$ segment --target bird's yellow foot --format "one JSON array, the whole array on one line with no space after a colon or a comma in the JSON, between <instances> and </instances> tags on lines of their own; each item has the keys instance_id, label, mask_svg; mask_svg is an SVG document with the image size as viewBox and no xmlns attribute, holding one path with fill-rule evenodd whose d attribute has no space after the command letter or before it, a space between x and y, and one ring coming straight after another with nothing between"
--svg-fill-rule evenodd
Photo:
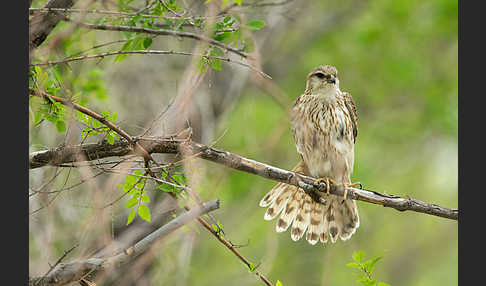
<instances>
[{"instance_id":1,"label":"bird's yellow foot","mask_svg":"<svg viewBox=\"0 0 486 286\"><path fill-rule=\"evenodd\" d=\"M342 202L343 204L345 199L346 201L347 195L347 191L348 193L347 188L350 187L358 187L358 185L361 190L362 188L362 184L360 182L357 182L349 184L344 184L344 200Z\"/></svg>"},{"instance_id":2,"label":"bird's yellow foot","mask_svg":"<svg viewBox=\"0 0 486 286\"><path fill-rule=\"evenodd\" d=\"M330 183L337 185L337 182L330 178L319 178L314 181L314 185L318 185L322 182L325 182L326 184L326 192L329 196L330 192Z\"/></svg>"},{"instance_id":3,"label":"bird's yellow foot","mask_svg":"<svg viewBox=\"0 0 486 286\"><path fill-rule=\"evenodd\" d=\"M359 186L360 189L362 189L362 184L359 182L354 182L356 183L352 183L347 186L350 187L354 187L354 188Z\"/></svg>"}]
</instances>

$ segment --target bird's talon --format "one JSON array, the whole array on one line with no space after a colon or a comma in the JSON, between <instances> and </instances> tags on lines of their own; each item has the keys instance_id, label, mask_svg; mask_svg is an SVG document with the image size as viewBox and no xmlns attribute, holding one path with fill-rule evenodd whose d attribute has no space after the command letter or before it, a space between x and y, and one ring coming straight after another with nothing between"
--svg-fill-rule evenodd
<instances>
[{"instance_id":1,"label":"bird's talon","mask_svg":"<svg viewBox=\"0 0 486 286\"><path fill-rule=\"evenodd\" d=\"M333 183L331 184L337 185L336 181L330 178L319 178L314 181L314 185L320 186L319 185L321 182L325 182L326 184L326 194L330 195L330 184Z\"/></svg>"},{"instance_id":2,"label":"bird's talon","mask_svg":"<svg viewBox=\"0 0 486 286\"><path fill-rule=\"evenodd\" d=\"M327 187L327 183L325 178L319 178L314 181L314 185L315 185L320 188L320 183L322 182L326 182L326 189Z\"/></svg>"},{"instance_id":3,"label":"bird's talon","mask_svg":"<svg viewBox=\"0 0 486 286\"><path fill-rule=\"evenodd\" d=\"M355 187L359 186L360 190L361 189L363 188L361 183L359 182L354 182L356 183L352 183L347 186L350 187Z\"/></svg>"}]
</instances>

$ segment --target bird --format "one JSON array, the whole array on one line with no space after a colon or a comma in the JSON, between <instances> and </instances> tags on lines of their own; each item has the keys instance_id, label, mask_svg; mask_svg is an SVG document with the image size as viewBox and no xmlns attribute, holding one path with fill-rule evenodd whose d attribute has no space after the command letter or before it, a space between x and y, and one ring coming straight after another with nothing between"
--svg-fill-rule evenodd
<instances>
[{"instance_id":1,"label":"bird","mask_svg":"<svg viewBox=\"0 0 486 286\"><path fill-rule=\"evenodd\" d=\"M305 91L297 97L291 110L291 128L297 151L301 158L300 162L293 168L294 172L318 179L313 183L318 185L321 181L326 181L325 203L317 202L299 187L281 182L275 185L261 200L259 205L267 208L264 216L264 220L271 220L281 214L276 224L276 232L283 232L290 228L291 240L296 241L301 239L306 231L306 239L312 246L318 242L327 243L329 238L333 244L339 239L348 240L356 231L360 223L356 201L347 198L347 190L343 196L334 195L329 193L329 183L344 185L345 188L362 184L358 183L351 183L350 176L353 170L354 160L354 147L358 133L357 124L357 111L355 103L350 93L341 91L339 85L338 70L332 65L320 65L315 68L307 75Z\"/></svg>"}]
</instances>

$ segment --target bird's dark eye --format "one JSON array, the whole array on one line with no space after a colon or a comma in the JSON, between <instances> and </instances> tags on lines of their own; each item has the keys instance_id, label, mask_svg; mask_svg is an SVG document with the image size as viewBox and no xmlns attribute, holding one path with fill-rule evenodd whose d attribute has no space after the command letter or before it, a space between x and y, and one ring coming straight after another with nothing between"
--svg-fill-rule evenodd
<instances>
[{"instance_id":1,"label":"bird's dark eye","mask_svg":"<svg viewBox=\"0 0 486 286\"><path fill-rule=\"evenodd\" d=\"M314 74L319 78L322 79L326 76L324 74L319 72L319 73Z\"/></svg>"}]
</instances>

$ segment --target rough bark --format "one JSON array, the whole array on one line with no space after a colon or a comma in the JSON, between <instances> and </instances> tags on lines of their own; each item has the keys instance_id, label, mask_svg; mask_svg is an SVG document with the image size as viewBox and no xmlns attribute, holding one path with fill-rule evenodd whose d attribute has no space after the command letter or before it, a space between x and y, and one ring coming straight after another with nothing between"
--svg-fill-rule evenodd
<instances>
[{"instance_id":1,"label":"rough bark","mask_svg":"<svg viewBox=\"0 0 486 286\"><path fill-rule=\"evenodd\" d=\"M206 145L191 141L164 139L154 139L138 138L138 142L150 153L178 153L181 148L185 148L189 153L194 154L203 159L218 163L234 169L257 175L269 179L301 187L307 193L316 200L323 202L323 191L327 187L323 181L318 186L313 183L316 179L246 158L230 152L210 147ZM132 153L129 142L124 141L117 141L112 145L105 142L84 145L60 147L55 149L35 152L29 155L29 165L31 169L47 165L58 165L64 163L78 162L84 158L99 159L114 156L126 155ZM369 190L347 187L347 197L353 199L381 205L401 211L409 210L450 219L458 220L458 209L452 209L410 198L403 198L399 196L384 194ZM330 193L342 196L344 195L344 187L330 184ZM77 155L83 153L86 157ZM150 142L150 149L146 148Z\"/></svg>"}]
</instances>

